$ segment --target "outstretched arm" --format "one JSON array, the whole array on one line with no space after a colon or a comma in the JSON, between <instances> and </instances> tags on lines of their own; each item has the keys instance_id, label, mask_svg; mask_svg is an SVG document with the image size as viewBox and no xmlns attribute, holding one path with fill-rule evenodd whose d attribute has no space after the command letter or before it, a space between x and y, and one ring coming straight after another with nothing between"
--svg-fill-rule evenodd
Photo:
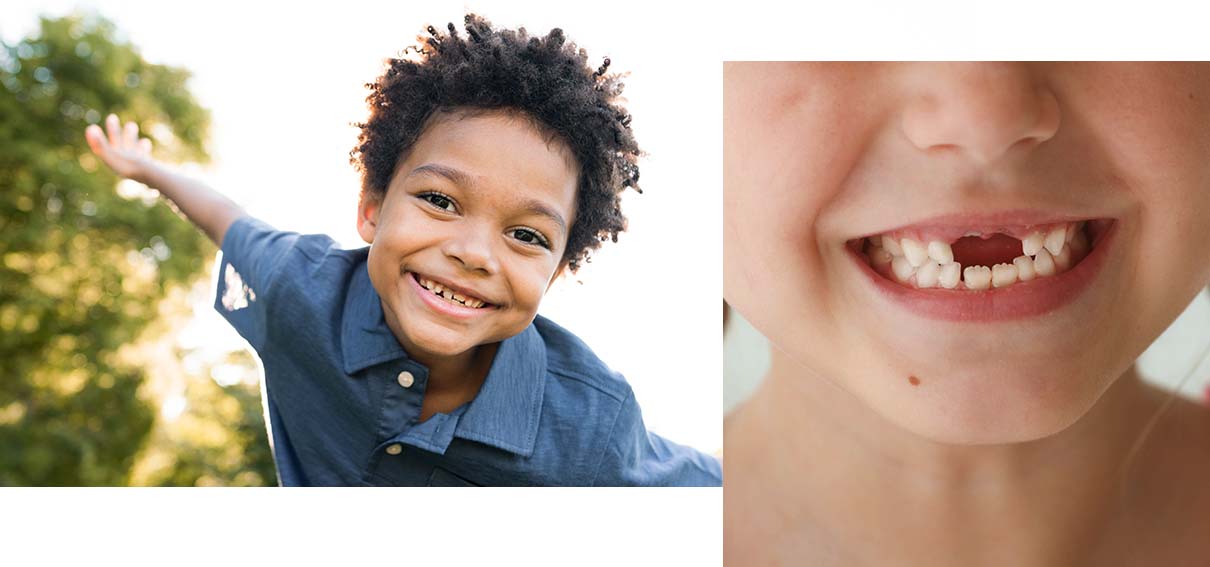
<instances>
[{"instance_id":1,"label":"outstretched arm","mask_svg":"<svg viewBox=\"0 0 1210 567\"><path fill-rule=\"evenodd\" d=\"M151 143L149 139L139 139L137 123L129 122L122 128L117 116L112 114L106 118L106 133L97 125L90 125L85 132L90 148L104 163L120 176L138 181L155 189L173 202L186 217L203 231L217 245L221 247L224 235L232 222L244 214L242 208L229 199L202 183L173 171L150 157Z\"/></svg>"}]
</instances>

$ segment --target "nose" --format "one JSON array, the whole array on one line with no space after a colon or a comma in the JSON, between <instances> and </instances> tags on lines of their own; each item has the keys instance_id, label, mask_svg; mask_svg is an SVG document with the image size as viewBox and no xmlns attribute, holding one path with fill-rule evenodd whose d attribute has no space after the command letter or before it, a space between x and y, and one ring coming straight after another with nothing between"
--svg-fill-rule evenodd
<instances>
[{"instance_id":1,"label":"nose","mask_svg":"<svg viewBox=\"0 0 1210 567\"><path fill-rule=\"evenodd\" d=\"M1053 137L1058 131L1060 116L1058 101L1052 92L1038 81L1028 66L1022 63L960 63L928 64L920 63L913 74L920 79L904 109L902 128L908 139L920 150L957 150L982 165L998 161L1015 147L1031 148Z\"/></svg>"},{"instance_id":2,"label":"nose","mask_svg":"<svg viewBox=\"0 0 1210 567\"><path fill-rule=\"evenodd\" d=\"M459 231L455 236L447 240L443 248L445 255L461 265L465 270L487 274L493 274L499 272L499 263L492 246L493 242L489 230L464 225L464 229Z\"/></svg>"}]
</instances>

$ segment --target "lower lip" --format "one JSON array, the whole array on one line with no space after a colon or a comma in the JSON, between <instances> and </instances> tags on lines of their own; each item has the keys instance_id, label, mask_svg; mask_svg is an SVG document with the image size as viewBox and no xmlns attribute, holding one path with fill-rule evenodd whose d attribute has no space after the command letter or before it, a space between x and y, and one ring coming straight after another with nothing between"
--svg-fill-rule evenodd
<instances>
[{"instance_id":1,"label":"lower lip","mask_svg":"<svg viewBox=\"0 0 1210 567\"><path fill-rule=\"evenodd\" d=\"M1117 231L1117 222L1113 222L1094 244L1088 255L1069 270L1060 274L982 291L965 291L938 289L915 289L895 283L873 270L861 253L846 246L846 250L881 294L910 311L925 318L958 322L990 322L1027 318L1052 312L1075 300L1091 284L1105 262Z\"/></svg>"},{"instance_id":2,"label":"lower lip","mask_svg":"<svg viewBox=\"0 0 1210 567\"><path fill-rule=\"evenodd\" d=\"M489 306L481 308L471 308L454 304L439 297L419 284L414 273L406 272L405 277L410 282L410 286L427 306L441 314L460 319L469 319L484 314L494 308Z\"/></svg>"}]
</instances>

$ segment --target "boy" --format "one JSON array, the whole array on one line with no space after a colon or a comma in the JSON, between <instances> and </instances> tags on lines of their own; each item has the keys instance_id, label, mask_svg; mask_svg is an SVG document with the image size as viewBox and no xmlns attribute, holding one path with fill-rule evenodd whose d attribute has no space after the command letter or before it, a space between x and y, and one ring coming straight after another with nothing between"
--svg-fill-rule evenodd
<instances>
[{"instance_id":1,"label":"boy","mask_svg":"<svg viewBox=\"0 0 1210 567\"><path fill-rule=\"evenodd\" d=\"M265 366L268 415L282 485L721 485L721 468L716 460L646 432L630 387L572 334L536 314L542 295L562 269L575 270L591 250L626 227L618 202L621 189L637 186L639 150L629 129L629 117L615 102L622 84L605 73L609 60L596 71L557 28L544 37L494 28L484 19L467 15L463 38L450 23L447 35L429 27L416 61L393 59L367 99L372 109L351 159L363 175L357 230L370 247L343 251L327 236L280 232L247 215L232 202L196 182L169 172L148 158L150 145L131 123L120 133L116 116L107 119L108 141L96 125L86 132L92 149L117 173L159 189L223 249L216 307L258 352Z\"/></svg>"}]
</instances>

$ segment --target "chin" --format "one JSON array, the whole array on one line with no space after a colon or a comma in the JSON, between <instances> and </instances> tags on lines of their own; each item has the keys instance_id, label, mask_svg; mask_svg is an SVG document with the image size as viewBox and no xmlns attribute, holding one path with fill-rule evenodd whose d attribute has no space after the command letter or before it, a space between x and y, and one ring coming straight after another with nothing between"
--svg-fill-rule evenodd
<instances>
[{"instance_id":1,"label":"chin","mask_svg":"<svg viewBox=\"0 0 1210 567\"><path fill-rule=\"evenodd\" d=\"M432 356L451 357L462 354L480 344L469 338L465 332L442 328L425 328L429 326L414 327L410 328L405 326L404 331L409 342L424 353Z\"/></svg>"},{"instance_id":2,"label":"chin","mask_svg":"<svg viewBox=\"0 0 1210 567\"><path fill-rule=\"evenodd\" d=\"M1028 442L1052 436L1070 427L1087 414L1109 385L1105 375L1071 369L1054 369L1030 372L1028 368L1011 368L952 372L953 379L934 379L915 387L909 393L895 387L890 395L866 400L876 411L895 424L921 437L940 443L963 445L984 445ZM919 396L914 403L904 403L905 396Z\"/></svg>"}]
</instances>

